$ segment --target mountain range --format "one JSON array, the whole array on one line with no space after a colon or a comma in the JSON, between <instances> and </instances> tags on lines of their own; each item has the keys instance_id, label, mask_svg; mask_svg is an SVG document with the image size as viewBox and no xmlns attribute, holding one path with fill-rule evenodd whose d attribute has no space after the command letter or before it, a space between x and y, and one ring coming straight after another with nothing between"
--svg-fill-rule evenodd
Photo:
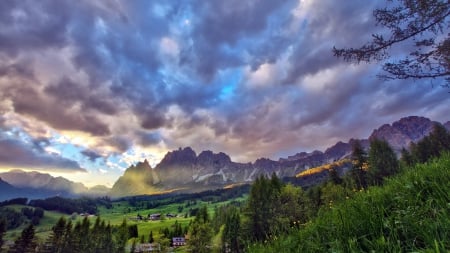
<instances>
[{"instance_id":1,"label":"mountain range","mask_svg":"<svg viewBox=\"0 0 450 253\"><path fill-rule=\"evenodd\" d=\"M110 190L109 188L102 186L95 186L91 188L88 188L81 183L76 183L62 177L54 177L48 174L34 171L28 172L21 170L11 170L11 171L0 173L0 201L2 200L19 197L26 197L32 199L43 198L55 196L69 197L90 196L104 196L108 194Z\"/></svg>"},{"instance_id":2,"label":"mountain range","mask_svg":"<svg viewBox=\"0 0 450 253\"><path fill-rule=\"evenodd\" d=\"M88 188L82 184L73 182L62 177L54 177L45 173L16 170L0 173L0 200L17 197L42 198L53 196L73 197L84 196L105 196L118 197L160 193L176 191L183 192L195 192L226 187L231 185L251 183L258 175L270 175L275 172L279 178L291 178L306 170L341 160L350 156L354 138L346 142L340 141L323 151L302 152L276 160L265 158L260 158L253 162L245 163L234 162L227 154L221 152L203 151L198 154L190 147L180 148L167 153L158 165L152 168L146 160L129 167L115 183L111 189L103 186ZM431 132L434 124L442 124L423 117L411 116L401 119L391 124L385 124L374 130L368 138L359 140L363 147L368 148L371 139L382 139L388 141L398 155L403 147L407 148L411 142L416 142ZM316 182L313 178L306 177L302 179L306 185ZM443 124L450 131L450 121Z\"/></svg>"},{"instance_id":3,"label":"mountain range","mask_svg":"<svg viewBox=\"0 0 450 253\"><path fill-rule=\"evenodd\" d=\"M260 175L270 175L275 172L279 178L293 177L299 173L308 169L326 164L349 157L351 153L352 144L356 139L351 139L347 142L339 142L324 151L301 152L286 158L281 158L277 161L265 158L261 158L252 163L243 163L233 162L227 154L221 152L203 151L197 155L195 151L189 147L181 148L167 153L161 161L155 168L151 168L147 161L141 162L127 169L112 187L110 195L116 197L144 194L151 194L174 190L186 192L220 188L228 185L248 183ZM442 124L423 117L411 116L401 119L391 124L386 124L372 131L371 135L366 139L359 140L364 148L368 148L370 140L377 139L386 140L398 154L403 147L407 148L411 142L416 142L431 132L435 124ZM443 124L446 128L450 130L450 121Z\"/></svg>"}]
</instances>

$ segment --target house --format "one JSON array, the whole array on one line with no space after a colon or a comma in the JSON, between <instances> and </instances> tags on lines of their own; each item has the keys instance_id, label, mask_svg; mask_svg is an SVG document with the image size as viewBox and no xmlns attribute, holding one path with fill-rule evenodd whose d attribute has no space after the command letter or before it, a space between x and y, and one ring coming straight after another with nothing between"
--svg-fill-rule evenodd
<instances>
[{"instance_id":1,"label":"house","mask_svg":"<svg viewBox=\"0 0 450 253\"><path fill-rule=\"evenodd\" d=\"M156 252L160 252L161 250L160 244L158 243L140 243L142 244L137 244L134 252L137 253L143 253Z\"/></svg>"},{"instance_id":2,"label":"house","mask_svg":"<svg viewBox=\"0 0 450 253\"><path fill-rule=\"evenodd\" d=\"M165 215L167 216L165 217L170 218L176 218L176 216L178 215L169 213Z\"/></svg>"},{"instance_id":3,"label":"house","mask_svg":"<svg viewBox=\"0 0 450 253\"><path fill-rule=\"evenodd\" d=\"M160 220L161 218L161 214L157 213L155 214L149 214L149 216L148 216L150 220Z\"/></svg>"},{"instance_id":4,"label":"house","mask_svg":"<svg viewBox=\"0 0 450 253\"><path fill-rule=\"evenodd\" d=\"M184 237L173 237L172 240L172 245L173 247L177 247L186 245L186 241Z\"/></svg>"}]
</instances>

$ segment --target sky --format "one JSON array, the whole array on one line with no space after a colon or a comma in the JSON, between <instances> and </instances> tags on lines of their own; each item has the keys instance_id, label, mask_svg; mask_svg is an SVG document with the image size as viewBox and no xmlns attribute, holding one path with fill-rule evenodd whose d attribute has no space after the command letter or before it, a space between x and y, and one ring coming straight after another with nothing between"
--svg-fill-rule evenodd
<instances>
[{"instance_id":1,"label":"sky","mask_svg":"<svg viewBox=\"0 0 450 253\"><path fill-rule=\"evenodd\" d=\"M236 162L251 162L260 157L276 159L304 151L323 150L341 140L368 137L373 129L406 116L418 115L442 122L448 121L450 96L443 80L421 81L406 80L384 81L376 77L381 72L379 63L351 64L333 56L332 47L358 47L370 40L372 33L384 31L373 21L372 10L384 6L384 1L285 0L230 0L116 1L112 0L46 1L0 1L0 170L23 169L58 175L91 186L98 184L111 186L127 167L145 159L155 166L168 151L189 146L199 153L203 150L226 153ZM405 55L404 48L394 48L395 55Z\"/></svg>"}]
</instances>

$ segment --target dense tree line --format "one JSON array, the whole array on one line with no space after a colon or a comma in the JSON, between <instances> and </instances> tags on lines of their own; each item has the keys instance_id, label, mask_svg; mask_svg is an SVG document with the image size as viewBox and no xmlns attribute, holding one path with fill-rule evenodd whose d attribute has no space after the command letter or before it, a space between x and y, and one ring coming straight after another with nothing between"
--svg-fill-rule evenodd
<instances>
[{"instance_id":1,"label":"dense tree line","mask_svg":"<svg viewBox=\"0 0 450 253\"><path fill-rule=\"evenodd\" d=\"M221 202L240 197L248 193L251 185L239 185L241 186L236 186L229 189L221 189L211 190L194 193L174 193L157 195L125 197L117 200L120 201L127 201L129 205L135 208L135 210L153 209L160 206L177 203L181 203L183 202L190 203L197 200L207 202L214 203ZM185 206L189 208L189 203Z\"/></svg>"},{"instance_id":2,"label":"dense tree line","mask_svg":"<svg viewBox=\"0 0 450 253\"><path fill-rule=\"evenodd\" d=\"M87 198L74 199L70 199L59 197L51 197L51 198L35 200L31 200L29 204L30 206L39 207L45 210L57 211L68 214L77 213L84 213L97 214L97 201L93 199Z\"/></svg>"},{"instance_id":3,"label":"dense tree line","mask_svg":"<svg viewBox=\"0 0 450 253\"><path fill-rule=\"evenodd\" d=\"M26 205L28 203L28 199L26 198L15 198L13 199L7 200L0 202L0 207L11 205Z\"/></svg>"},{"instance_id":4,"label":"dense tree line","mask_svg":"<svg viewBox=\"0 0 450 253\"><path fill-rule=\"evenodd\" d=\"M24 253L28 252L49 253L76 253L80 252L87 253L102 253L106 252L115 253L121 253L125 252L127 243L130 238L138 236L136 225L132 226L128 226L125 220L118 226L112 226L106 223L98 217L93 224L86 218L74 224L62 216L53 227L51 233L44 243L40 244L36 240L34 225L30 224L24 229L19 237L15 240L14 244L9 248L8 253ZM0 221L0 240L2 235L2 224Z\"/></svg>"},{"instance_id":5,"label":"dense tree line","mask_svg":"<svg viewBox=\"0 0 450 253\"><path fill-rule=\"evenodd\" d=\"M0 207L0 220L2 220L6 223L4 225L7 230L16 228L25 223L30 222L35 225L39 224L40 220L44 215L44 210L40 208L32 208L24 207L19 211L15 209L8 207Z\"/></svg>"}]
</instances>

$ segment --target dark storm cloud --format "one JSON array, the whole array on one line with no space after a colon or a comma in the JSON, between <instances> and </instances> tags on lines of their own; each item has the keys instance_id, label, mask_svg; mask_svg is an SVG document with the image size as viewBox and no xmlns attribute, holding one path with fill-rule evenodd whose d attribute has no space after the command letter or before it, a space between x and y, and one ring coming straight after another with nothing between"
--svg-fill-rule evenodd
<instances>
[{"instance_id":1,"label":"dark storm cloud","mask_svg":"<svg viewBox=\"0 0 450 253\"><path fill-rule=\"evenodd\" d=\"M310 74L314 75L318 72L332 67L343 62L332 55L332 50L333 46L340 47L356 47L365 43L370 37L376 27L373 18L371 18L371 12L377 4L374 2L360 2L348 1L337 4L335 1L327 0L323 1L312 1L308 7L308 12L302 21L303 23L300 39L293 43L294 49L290 61L293 65L289 68L285 83L290 84L294 83L297 79Z\"/></svg>"},{"instance_id":2,"label":"dark storm cloud","mask_svg":"<svg viewBox=\"0 0 450 253\"><path fill-rule=\"evenodd\" d=\"M150 133L142 132L138 132L137 135L138 135L138 139L141 145L146 146L150 146L158 144L162 141L162 139L160 135L156 133Z\"/></svg>"},{"instance_id":3,"label":"dark storm cloud","mask_svg":"<svg viewBox=\"0 0 450 253\"><path fill-rule=\"evenodd\" d=\"M64 1L60 1L56 2L52 1L28 1L12 2L2 1L0 4L0 23L2 27L0 31L0 51L9 55L15 55L24 50L53 47L60 47L66 43L66 34L65 34L69 9L65 6ZM51 13L51 15L46 14Z\"/></svg>"},{"instance_id":4,"label":"dark storm cloud","mask_svg":"<svg viewBox=\"0 0 450 253\"><path fill-rule=\"evenodd\" d=\"M0 135L0 166L13 168L18 167L28 169L45 169L57 171L72 172L85 172L86 170L80 167L80 165L75 161L56 155L48 154L41 148L36 149L34 145L29 145L26 143L16 139L10 139L3 131Z\"/></svg>"},{"instance_id":5,"label":"dark storm cloud","mask_svg":"<svg viewBox=\"0 0 450 253\"><path fill-rule=\"evenodd\" d=\"M104 95L96 93L92 88L85 87L73 81L66 77L64 78L54 85L50 85L45 88L44 92L52 96L56 100L58 104L68 107L72 106L77 103L81 103L83 111L90 110L95 110L103 114L112 115L116 114L118 110L110 98Z\"/></svg>"},{"instance_id":6,"label":"dark storm cloud","mask_svg":"<svg viewBox=\"0 0 450 253\"><path fill-rule=\"evenodd\" d=\"M92 162L93 162L97 159L102 157L101 155L94 151L90 150L85 150L80 152L82 153L81 154L85 156Z\"/></svg>"},{"instance_id":7,"label":"dark storm cloud","mask_svg":"<svg viewBox=\"0 0 450 253\"><path fill-rule=\"evenodd\" d=\"M192 36L194 39L191 50L193 55L190 60L186 60L186 64L194 64L197 72L206 80L211 80L219 69L225 69L231 67L242 66L245 62L242 53L242 49L237 49L241 46L245 47L244 51L248 50L250 52L258 42L258 36L261 36L266 29L273 14L287 5L292 5L293 1L285 1L282 3L278 1L259 1L257 0L244 2L232 0L234 1L219 1L195 2L193 4L194 13L198 16L194 21L195 27ZM244 40L251 41L246 46ZM283 20L283 15L279 17Z\"/></svg>"},{"instance_id":8,"label":"dark storm cloud","mask_svg":"<svg viewBox=\"0 0 450 253\"><path fill-rule=\"evenodd\" d=\"M52 100L45 97L32 87L28 86L21 87L11 87L6 92L8 98L12 100L15 113L31 116L34 118L45 122L57 129L66 130L78 130L87 132L99 136L106 135L110 133L108 126L99 120L93 115L86 113L81 114L77 112L72 112L71 109L72 104L69 101L65 104L56 103Z\"/></svg>"},{"instance_id":9,"label":"dark storm cloud","mask_svg":"<svg viewBox=\"0 0 450 253\"><path fill-rule=\"evenodd\" d=\"M271 155L274 150L313 149L325 147L336 140L352 137L366 137L366 129L418 111L425 116L448 100L441 92L428 86L403 83L383 84L375 77L378 70L376 64L354 66L332 56L332 46L347 47L358 46L369 40L371 34L382 28L373 26L372 10L381 3L362 1L271 1L254 0L246 1L108 1L95 0L91 1L20 1L0 3L0 58L0 107L2 111L15 113L28 119L36 119L57 130L85 131L96 138L92 147L87 147L83 154L93 162L99 157L98 148L105 146L117 153L126 152L136 145L174 147L191 145L198 150L217 147L231 154L246 158ZM46 142L36 142L34 148L42 153ZM256 76L255 84L250 82L252 74Z\"/></svg>"}]
</instances>

